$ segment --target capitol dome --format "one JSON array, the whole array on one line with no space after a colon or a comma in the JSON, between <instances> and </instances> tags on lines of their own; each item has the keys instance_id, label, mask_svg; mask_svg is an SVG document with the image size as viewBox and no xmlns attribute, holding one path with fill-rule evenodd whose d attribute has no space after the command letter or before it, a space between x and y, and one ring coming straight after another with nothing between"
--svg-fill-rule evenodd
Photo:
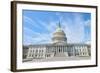
<instances>
[{"instance_id":1,"label":"capitol dome","mask_svg":"<svg viewBox=\"0 0 100 73\"><path fill-rule=\"evenodd\" d=\"M53 34L53 38L52 39L53 43L62 43L63 44L67 42L66 34L64 32L61 28L60 22L56 30Z\"/></svg>"}]
</instances>

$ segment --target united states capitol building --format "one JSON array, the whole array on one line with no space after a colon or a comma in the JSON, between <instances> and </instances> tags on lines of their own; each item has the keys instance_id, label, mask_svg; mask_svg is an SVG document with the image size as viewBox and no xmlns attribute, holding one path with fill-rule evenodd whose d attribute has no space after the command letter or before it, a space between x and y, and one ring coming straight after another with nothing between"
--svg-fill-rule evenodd
<instances>
[{"instance_id":1,"label":"united states capitol building","mask_svg":"<svg viewBox=\"0 0 100 73\"><path fill-rule=\"evenodd\" d=\"M65 60L70 59L72 60L77 59L86 59L91 57L91 45L89 44L84 44L80 43L79 45L79 43L71 44L67 43L67 38L65 33L62 29L60 25L59 23L59 25L53 34L53 35L52 39L51 37L52 43L48 44L41 44L33 45L23 46L23 61L27 61L42 60L54 60L57 61L55 60L67 59Z\"/></svg>"}]
</instances>

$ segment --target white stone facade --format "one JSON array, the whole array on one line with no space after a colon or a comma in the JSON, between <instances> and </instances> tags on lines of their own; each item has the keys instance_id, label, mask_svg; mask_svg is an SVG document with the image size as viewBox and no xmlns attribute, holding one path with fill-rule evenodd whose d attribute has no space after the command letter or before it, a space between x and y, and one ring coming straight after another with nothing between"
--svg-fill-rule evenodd
<instances>
[{"instance_id":1,"label":"white stone facade","mask_svg":"<svg viewBox=\"0 0 100 73\"><path fill-rule=\"evenodd\" d=\"M57 57L73 57L71 56L76 57L86 57L91 56L90 51L91 53L90 49L91 49L90 45L84 44L74 44L60 45L46 44L42 45L32 45L28 46L28 48L27 52L24 52L28 54L27 55L25 59L32 59L30 60L35 59L45 59ZM24 55L26 55L25 53Z\"/></svg>"}]
</instances>

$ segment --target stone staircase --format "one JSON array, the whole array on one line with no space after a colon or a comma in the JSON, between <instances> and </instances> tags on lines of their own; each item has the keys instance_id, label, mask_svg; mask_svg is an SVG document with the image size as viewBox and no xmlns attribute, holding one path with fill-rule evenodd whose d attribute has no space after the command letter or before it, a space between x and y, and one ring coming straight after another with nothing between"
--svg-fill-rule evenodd
<instances>
[{"instance_id":1,"label":"stone staircase","mask_svg":"<svg viewBox=\"0 0 100 73\"><path fill-rule=\"evenodd\" d=\"M67 56L63 53L58 53L54 54L54 57L65 57Z\"/></svg>"}]
</instances>

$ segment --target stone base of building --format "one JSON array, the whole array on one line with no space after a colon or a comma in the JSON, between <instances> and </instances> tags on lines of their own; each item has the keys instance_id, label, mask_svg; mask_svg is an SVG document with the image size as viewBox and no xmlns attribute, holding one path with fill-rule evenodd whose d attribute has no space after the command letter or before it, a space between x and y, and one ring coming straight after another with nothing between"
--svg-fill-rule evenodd
<instances>
[{"instance_id":1,"label":"stone base of building","mask_svg":"<svg viewBox=\"0 0 100 73\"><path fill-rule=\"evenodd\" d=\"M55 61L65 61L78 60L90 60L92 58L90 56L86 57L83 56L81 57L82 56L78 57L74 56L68 57L60 57L54 56L56 57L51 58L39 59L41 58L37 59L23 59L23 62L48 62L52 61L50 62Z\"/></svg>"}]
</instances>

